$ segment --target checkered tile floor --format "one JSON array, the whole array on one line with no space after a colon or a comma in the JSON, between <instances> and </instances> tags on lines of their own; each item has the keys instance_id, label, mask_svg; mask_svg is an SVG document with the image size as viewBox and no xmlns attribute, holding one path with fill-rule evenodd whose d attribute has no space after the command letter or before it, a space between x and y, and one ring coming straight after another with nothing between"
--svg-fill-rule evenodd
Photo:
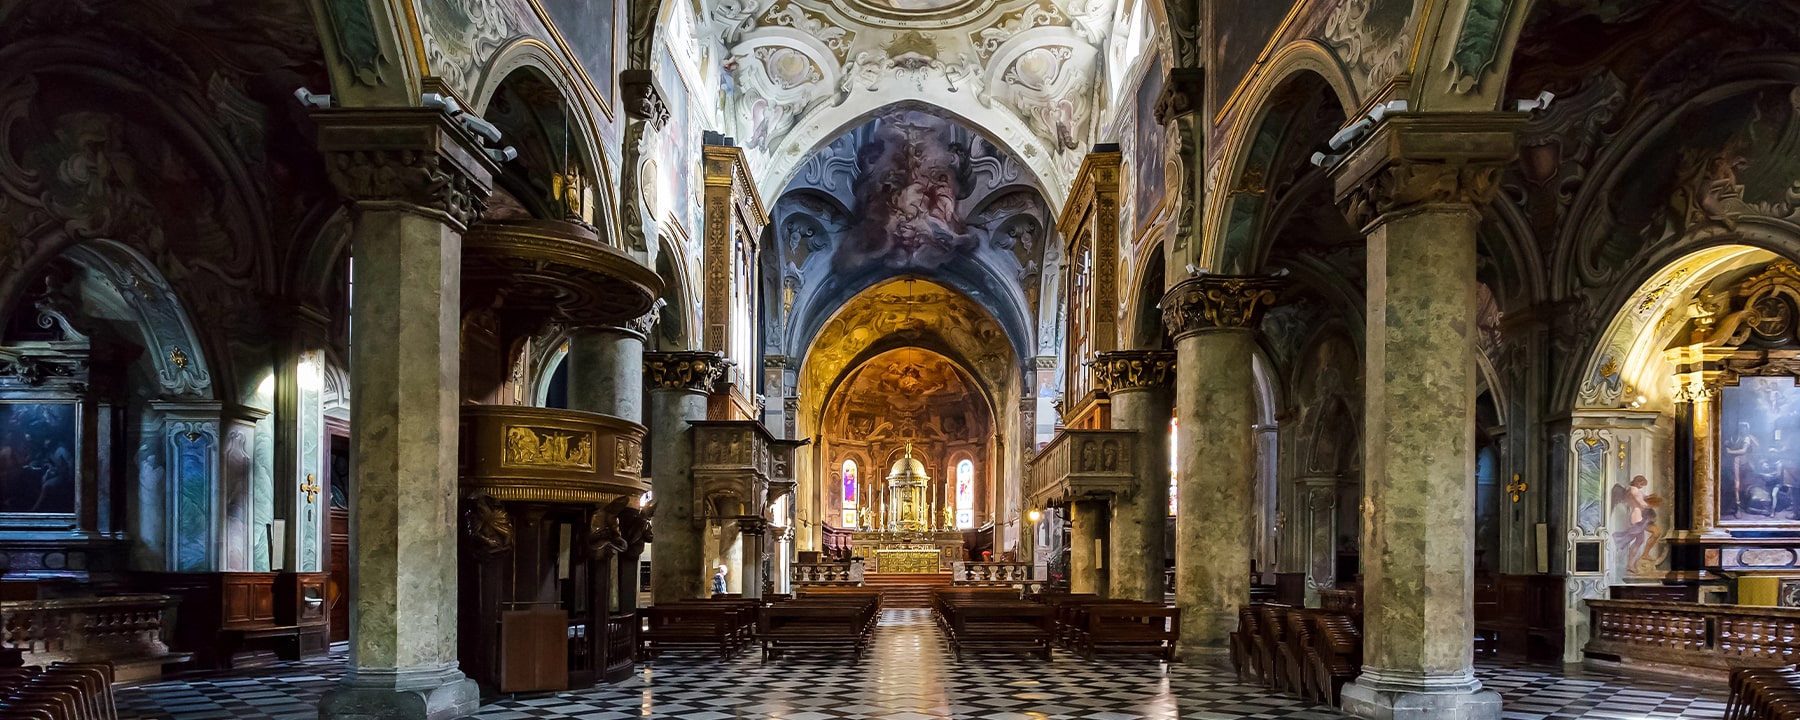
<instances>
[{"instance_id":1,"label":"checkered tile floor","mask_svg":"<svg viewBox=\"0 0 1800 720\"><path fill-rule=\"evenodd\" d=\"M775 718L789 720L986 718L1127 720L1142 718L1327 720L1345 717L1333 711L1237 684L1231 674L1203 667L1177 666L1166 670L1151 660L1112 658L1091 662L1059 653L1052 663L1002 656L953 659L925 610L888 610L871 651L859 664L844 657L788 657L762 664L754 652L725 663L675 652L641 666L637 676L620 684L550 696L501 699L483 707L478 720L677 718L684 720ZM1477 669L1486 685L1504 694L1507 720L1722 718L1722 689L1712 686L1697 689L1656 680L1592 672L1565 675L1531 667L1482 664ZM119 691L120 717L177 720L315 720L318 696L333 685L345 659L341 648L325 657L209 678L162 682Z\"/></svg>"}]
</instances>

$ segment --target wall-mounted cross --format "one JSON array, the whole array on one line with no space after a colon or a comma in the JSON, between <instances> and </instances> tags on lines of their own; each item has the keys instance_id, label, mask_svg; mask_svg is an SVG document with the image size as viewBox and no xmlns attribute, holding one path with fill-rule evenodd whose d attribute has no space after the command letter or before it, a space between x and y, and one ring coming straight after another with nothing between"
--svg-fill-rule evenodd
<instances>
[{"instance_id":1,"label":"wall-mounted cross","mask_svg":"<svg viewBox=\"0 0 1800 720\"><path fill-rule=\"evenodd\" d=\"M1505 488L1506 492L1510 493L1511 501L1515 503L1519 502L1521 498L1521 494L1529 489L1528 484L1523 481L1520 474L1514 474L1512 479Z\"/></svg>"},{"instance_id":2,"label":"wall-mounted cross","mask_svg":"<svg viewBox=\"0 0 1800 720\"><path fill-rule=\"evenodd\" d=\"M309 473L299 489L306 494L306 501L309 505L315 503L317 495L323 490L316 482L314 474Z\"/></svg>"}]
</instances>

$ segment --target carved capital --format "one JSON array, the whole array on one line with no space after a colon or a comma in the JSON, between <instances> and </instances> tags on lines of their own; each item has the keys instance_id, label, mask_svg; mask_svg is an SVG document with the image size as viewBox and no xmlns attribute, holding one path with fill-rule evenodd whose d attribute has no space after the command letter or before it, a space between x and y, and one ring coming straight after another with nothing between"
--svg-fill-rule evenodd
<instances>
[{"instance_id":1,"label":"carved capital","mask_svg":"<svg viewBox=\"0 0 1800 720\"><path fill-rule=\"evenodd\" d=\"M621 72L620 80L623 105L628 117L646 122L652 131L659 131L669 122L671 115L670 110L655 83L651 71L646 69L629 69Z\"/></svg>"},{"instance_id":2,"label":"carved capital","mask_svg":"<svg viewBox=\"0 0 1800 720\"><path fill-rule=\"evenodd\" d=\"M767 521L763 517L749 516L737 518L739 530L746 535L761 535L766 533L768 525Z\"/></svg>"},{"instance_id":3,"label":"carved capital","mask_svg":"<svg viewBox=\"0 0 1800 720\"><path fill-rule=\"evenodd\" d=\"M1266 276L1204 275L1183 281L1168 292L1161 301L1165 329L1177 339L1190 334L1211 330L1251 329L1258 324L1262 312L1275 301L1275 290L1280 287L1280 280Z\"/></svg>"},{"instance_id":4,"label":"carved capital","mask_svg":"<svg viewBox=\"0 0 1800 720\"><path fill-rule=\"evenodd\" d=\"M1169 72L1161 93L1155 104L1154 117L1159 124L1166 125L1171 121L1199 110L1204 100L1204 89L1205 71L1200 68L1173 68Z\"/></svg>"},{"instance_id":5,"label":"carved capital","mask_svg":"<svg viewBox=\"0 0 1800 720\"><path fill-rule=\"evenodd\" d=\"M733 363L723 357L722 353L697 351L645 353L644 358L645 380L650 389L686 390L709 393L713 392L718 382Z\"/></svg>"},{"instance_id":6,"label":"carved capital","mask_svg":"<svg viewBox=\"0 0 1800 720\"><path fill-rule=\"evenodd\" d=\"M1433 206L1478 207L1494 199L1504 166L1516 156L1516 132L1526 119L1521 113L1442 113L1434 114L1403 114L1390 117L1371 132L1370 137L1333 170L1338 205L1354 225L1365 228L1389 216Z\"/></svg>"},{"instance_id":7,"label":"carved capital","mask_svg":"<svg viewBox=\"0 0 1800 720\"><path fill-rule=\"evenodd\" d=\"M1109 392L1166 387L1173 383L1176 365L1176 354L1171 351L1153 350L1101 351L1089 365L1093 368L1098 388Z\"/></svg>"},{"instance_id":8,"label":"carved capital","mask_svg":"<svg viewBox=\"0 0 1800 720\"><path fill-rule=\"evenodd\" d=\"M659 298L654 302L650 311L643 315L627 322L625 327L647 338L660 319L660 311L666 304L666 300Z\"/></svg>"},{"instance_id":9,"label":"carved capital","mask_svg":"<svg viewBox=\"0 0 1800 720\"><path fill-rule=\"evenodd\" d=\"M336 109L315 111L311 115L318 125L318 144L326 159L327 174L344 198L363 210L389 208L422 213L449 223L460 231L481 216L498 169L476 140L435 109L422 108L378 110Z\"/></svg>"}]
</instances>

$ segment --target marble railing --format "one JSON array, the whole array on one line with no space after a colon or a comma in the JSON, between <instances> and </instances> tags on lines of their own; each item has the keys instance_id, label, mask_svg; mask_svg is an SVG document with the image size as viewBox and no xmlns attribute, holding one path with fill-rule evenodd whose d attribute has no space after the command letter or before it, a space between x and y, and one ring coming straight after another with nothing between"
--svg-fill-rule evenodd
<instances>
[{"instance_id":1,"label":"marble railing","mask_svg":"<svg viewBox=\"0 0 1800 720\"><path fill-rule=\"evenodd\" d=\"M171 652L164 639L164 615L177 604L172 596L159 594L129 594L113 596L32 600L0 601L0 646L21 651L25 664L42 665L54 662L111 662L127 676L131 666L140 665L158 672L162 663L185 661L189 656Z\"/></svg>"},{"instance_id":2,"label":"marble railing","mask_svg":"<svg viewBox=\"0 0 1800 720\"><path fill-rule=\"evenodd\" d=\"M952 580L954 586L1003 586L1036 585L1042 582L1041 578L1037 578L1033 564L1018 562L973 562L959 561L952 564Z\"/></svg>"},{"instance_id":3,"label":"marble railing","mask_svg":"<svg viewBox=\"0 0 1800 720\"><path fill-rule=\"evenodd\" d=\"M1718 605L1665 601L1592 599L1585 601L1591 615L1591 638L1584 649L1589 656L1615 657L1625 663L1723 670L1740 667L1775 667L1791 664L1800 658L1800 609L1756 606Z\"/></svg>"},{"instance_id":4,"label":"marble railing","mask_svg":"<svg viewBox=\"0 0 1800 720\"><path fill-rule=\"evenodd\" d=\"M1026 490L1027 503L1032 507L1045 507L1084 498L1100 498L1129 491L1133 481L1132 457L1138 433L1132 430L1064 429L1032 459Z\"/></svg>"},{"instance_id":5,"label":"marble railing","mask_svg":"<svg viewBox=\"0 0 1800 720\"><path fill-rule=\"evenodd\" d=\"M460 483L465 491L480 490L498 500L586 504L608 502L620 496L637 497L649 489L644 471L643 445L645 427L629 421L593 413L536 407L467 405L462 408L462 454Z\"/></svg>"},{"instance_id":6,"label":"marble railing","mask_svg":"<svg viewBox=\"0 0 1800 720\"><path fill-rule=\"evenodd\" d=\"M854 561L814 563L791 563L790 581L793 586L819 585L849 585L860 586L864 579L864 564L859 560Z\"/></svg>"}]
</instances>

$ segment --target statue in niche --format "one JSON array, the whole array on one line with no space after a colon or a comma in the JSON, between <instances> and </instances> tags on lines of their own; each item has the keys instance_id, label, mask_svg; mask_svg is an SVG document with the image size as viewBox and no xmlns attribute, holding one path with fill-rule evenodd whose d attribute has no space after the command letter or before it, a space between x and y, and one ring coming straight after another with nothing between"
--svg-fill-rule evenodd
<instances>
[{"instance_id":1,"label":"statue in niche","mask_svg":"<svg viewBox=\"0 0 1800 720\"><path fill-rule=\"evenodd\" d=\"M1082 445L1080 453L1080 468L1084 471L1092 471L1098 469L1098 455L1096 444L1091 442L1087 442Z\"/></svg>"},{"instance_id":2,"label":"statue in niche","mask_svg":"<svg viewBox=\"0 0 1800 720\"><path fill-rule=\"evenodd\" d=\"M1102 444L1102 452L1101 469L1108 471L1115 471L1119 469L1119 451L1118 444L1114 441L1109 440Z\"/></svg>"}]
</instances>

